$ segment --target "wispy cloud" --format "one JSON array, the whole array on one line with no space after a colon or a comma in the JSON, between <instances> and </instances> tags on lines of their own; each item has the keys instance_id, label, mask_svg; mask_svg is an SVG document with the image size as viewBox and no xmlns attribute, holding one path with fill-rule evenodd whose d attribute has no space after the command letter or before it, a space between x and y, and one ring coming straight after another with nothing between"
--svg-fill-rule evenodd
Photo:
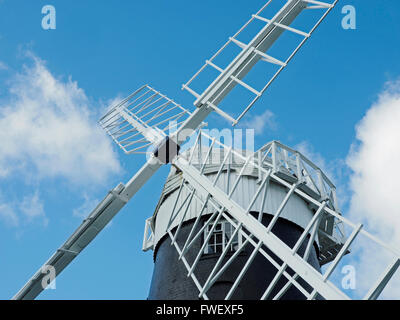
<instances>
[{"instance_id":1,"label":"wispy cloud","mask_svg":"<svg viewBox=\"0 0 400 320\"><path fill-rule=\"evenodd\" d=\"M8 68L8 67L4 62L0 61L0 71L3 70L7 70Z\"/></svg>"},{"instance_id":2,"label":"wispy cloud","mask_svg":"<svg viewBox=\"0 0 400 320\"><path fill-rule=\"evenodd\" d=\"M2 194L0 194L0 218L7 226L12 227L17 227L28 224L34 221L38 221L42 223L44 227L48 225L48 219L45 214L43 201L40 197L38 189L33 194L24 196L20 201L14 199L9 199Z\"/></svg>"},{"instance_id":3,"label":"wispy cloud","mask_svg":"<svg viewBox=\"0 0 400 320\"><path fill-rule=\"evenodd\" d=\"M241 126L242 127L250 129L254 129L255 134L258 135L264 133L266 129L275 130L277 129L277 124L275 120L275 116L273 112L267 109L263 114L254 116L252 118L251 116L247 119L243 120Z\"/></svg>"},{"instance_id":4,"label":"wispy cloud","mask_svg":"<svg viewBox=\"0 0 400 320\"><path fill-rule=\"evenodd\" d=\"M0 198L0 220L1 220L8 226L13 227L17 227L19 224L19 219L14 209L11 205L5 202L2 202L5 200Z\"/></svg>"},{"instance_id":5,"label":"wispy cloud","mask_svg":"<svg viewBox=\"0 0 400 320\"><path fill-rule=\"evenodd\" d=\"M47 226L47 219L45 218L44 205L42 200L40 199L38 190L37 189L35 193L31 195L25 196L19 206L19 208L22 214L30 220L32 220L36 218L44 218L44 222Z\"/></svg>"},{"instance_id":6,"label":"wispy cloud","mask_svg":"<svg viewBox=\"0 0 400 320\"><path fill-rule=\"evenodd\" d=\"M87 217L91 211L93 211L100 202L98 199L94 199L90 198L87 194L84 194L84 201L81 206L73 210L73 216L83 219Z\"/></svg>"},{"instance_id":7,"label":"wispy cloud","mask_svg":"<svg viewBox=\"0 0 400 320\"><path fill-rule=\"evenodd\" d=\"M65 82L54 77L46 67L44 62L31 54L33 65L24 67L23 71L14 76L9 87L9 99L0 105L0 170L0 174L4 177L16 172L34 174L36 178L60 177L75 183L104 183L109 176L120 172L121 168L116 154L113 150L110 141L97 125L96 120L96 114L90 106L89 100L82 89L70 78Z\"/></svg>"},{"instance_id":8,"label":"wispy cloud","mask_svg":"<svg viewBox=\"0 0 400 320\"><path fill-rule=\"evenodd\" d=\"M23 66L21 70L7 79L6 94L0 104L0 197L0 220L6 225L12 227L21 227L34 221L40 221L46 227L50 217L46 215L45 208L47 199L41 197L42 193L41 185L57 181L72 187L86 187L90 185L104 185L111 177L121 173L122 169L118 157L105 133L99 128L97 121L100 111L97 105L93 106L90 100L76 82L69 78L65 80L55 77L46 66L45 62L29 52L27 65ZM10 191L4 186L11 181L24 193L19 196ZM85 207L81 207L82 211L91 205L87 202Z\"/></svg>"}]
</instances>

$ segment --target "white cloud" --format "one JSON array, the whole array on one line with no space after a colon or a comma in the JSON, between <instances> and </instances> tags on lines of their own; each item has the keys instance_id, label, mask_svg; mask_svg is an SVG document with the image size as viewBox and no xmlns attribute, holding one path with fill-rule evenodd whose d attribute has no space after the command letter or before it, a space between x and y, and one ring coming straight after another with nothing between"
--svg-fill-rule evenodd
<instances>
[{"instance_id":1,"label":"white cloud","mask_svg":"<svg viewBox=\"0 0 400 320\"><path fill-rule=\"evenodd\" d=\"M0 203L0 220L2 220L6 225L10 226L15 227L19 225L19 219L16 213L12 207L7 203Z\"/></svg>"},{"instance_id":2,"label":"white cloud","mask_svg":"<svg viewBox=\"0 0 400 320\"><path fill-rule=\"evenodd\" d=\"M109 111L110 109L118 104L127 97L125 96L124 96L120 93L114 97L105 101L100 101L99 106L99 110L102 115Z\"/></svg>"},{"instance_id":3,"label":"white cloud","mask_svg":"<svg viewBox=\"0 0 400 320\"><path fill-rule=\"evenodd\" d=\"M352 146L348 157L347 162L353 173L350 178L350 187L352 194L350 205L350 216L354 219L360 220L367 224L369 228L375 231L379 237L384 239L387 244L400 248L400 189L399 185L400 175L400 81L387 84L386 89L381 93L377 102L373 104L356 128L357 143ZM383 251L378 250L371 253L369 249L364 247L364 254L360 257L359 268L364 268L372 263L376 268L381 266L379 261L387 256ZM385 293L384 298L400 298L400 277L398 273L395 280Z\"/></svg>"},{"instance_id":4,"label":"white cloud","mask_svg":"<svg viewBox=\"0 0 400 320\"><path fill-rule=\"evenodd\" d=\"M39 217L45 216L44 207L43 203L39 197L39 194L38 189L33 195L27 196L24 197L20 205L20 210L24 215L30 219L33 219Z\"/></svg>"},{"instance_id":5,"label":"white cloud","mask_svg":"<svg viewBox=\"0 0 400 320\"><path fill-rule=\"evenodd\" d=\"M386 225L392 226L400 225L400 199L399 195L400 163L400 81L395 84L391 84L390 90L386 90L380 95L379 99L368 111L356 128L358 144L352 146L347 162L354 173L351 179L351 188L354 193L351 204L354 212L361 212L368 217L370 223L378 227L382 225L386 231ZM393 235L400 244L400 230ZM399 91L393 91L396 84Z\"/></svg>"},{"instance_id":6,"label":"white cloud","mask_svg":"<svg viewBox=\"0 0 400 320\"><path fill-rule=\"evenodd\" d=\"M89 100L82 89L70 78L64 82L54 77L46 67L43 61L32 55L33 65L29 67L25 66L22 72L18 74L12 79L9 91L10 95L8 101L0 103L0 177L8 176L14 172L31 174L37 178L60 177L75 183L104 183L110 175L119 173L121 169L117 156L113 149L110 141L97 124L97 115L90 107Z\"/></svg>"},{"instance_id":7,"label":"white cloud","mask_svg":"<svg viewBox=\"0 0 400 320\"><path fill-rule=\"evenodd\" d=\"M242 122L242 127L250 129L254 129L256 131L254 131L256 135L262 134L267 129L276 130L277 126L274 113L267 109L263 114L250 117Z\"/></svg>"},{"instance_id":8,"label":"white cloud","mask_svg":"<svg viewBox=\"0 0 400 320\"><path fill-rule=\"evenodd\" d=\"M28 195L23 197L21 201L17 200L14 196L12 199L9 199L2 194L0 194L0 218L7 226L14 227L18 227L34 221L39 221L43 223L43 227L48 225L48 219L46 216L44 209L44 204L42 200L39 195L39 191L37 189L32 195Z\"/></svg>"}]
</instances>

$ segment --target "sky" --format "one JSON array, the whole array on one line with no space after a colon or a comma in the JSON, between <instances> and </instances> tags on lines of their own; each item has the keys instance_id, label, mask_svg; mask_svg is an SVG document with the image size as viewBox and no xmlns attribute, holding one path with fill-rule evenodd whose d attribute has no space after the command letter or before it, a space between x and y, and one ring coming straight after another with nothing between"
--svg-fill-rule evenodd
<instances>
[{"instance_id":1,"label":"sky","mask_svg":"<svg viewBox=\"0 0 400 320\"><path fill-rule=\"evenodd\" d=\"M124 155L96 123L107 107L147 83L192 111L194 98L180 88L201 66L208 59L264 4L265 0L237 1L220 0L216 1L171 0L127 1L0 0L0 275L0 299L10 299L70 235L103 197L120 182L127 182L146 160L142 155ZM324 169L337 185L343 214L352 220L361 221L387 242L400 248L400 232L395 228L400 222L399 206L400 118L400 3L396 0L340 0L335 8L242 122L241 128L256 129L256 149L273 139L298 149ZM147 299L153 267L152 252L141 252L145 218L152 216L169 169L164 166L56 280L56 290L45 290L39 299ZM42 29L42 7L50 4L56 8L56 30ZM369 259L377 260L379 253L363 246L362 254L351 260L361 272ZM344 29L342 7L352 5L356 10L356 29ZM230 128L229 123L213 114L207 120L210 128ZM400 284L398 278L385 293L387 298L400 298ZM237 113L243 107L238 103L231 106ZM365 285L359 280L359 289Z\"/></svg>"}]
</instances>

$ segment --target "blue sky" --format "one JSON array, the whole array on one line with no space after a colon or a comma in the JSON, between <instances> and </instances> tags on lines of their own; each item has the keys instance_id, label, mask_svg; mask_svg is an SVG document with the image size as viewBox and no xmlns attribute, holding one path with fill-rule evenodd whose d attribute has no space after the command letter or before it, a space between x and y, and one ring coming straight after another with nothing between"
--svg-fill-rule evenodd
<instances>
[{"instance_id":1,"label":"blue sky","mask_svg":"<svg viewBox=\"0 0 400 320\"><path fill-rule=\"evenodd\" d=\"M183 0L117 1L1 0L0 5L0 122L6 126L0 127L0 145L0 195L0 275L0 299L9 299L69 236L81 222L83 212L105 196L108 191L120 182L126 182L146 160L141 155L126 156L97 128L96 121L109 103L127 95L141 85L148 83L188 108L193 109L193 97L179 89L217 49L264 4L264 0L240 1ZM372 106L379 104L379 97L385 92L394 99L393 108L397 111L397 81L400 76L400 3L395 0L341 0L324 22L245 120L248 126L267 109L273 116L273 127L266 125L256 137L256 149L274 138L292 146L299 146L334 175L338 186L342 186L344 212L354 207L354 175L351 171L361 160L346 165L352 144L369 140L367 124L374 122L368 117L363 132L357 131L357 126ZM57 279L57 290L49 290L40 295L41 299L146 299L153 269L152 253L143 253L141 249L145 219L152 215L168 170L167 166L159 171L112 222ZM42 6L52 4L57 12L57 29L44 31L41 26ZM341 25L343 5L354 5L357 13L357 30L344 30ZM54 131L29 132L29 120L38 121L36 110L27 105L48 111L43 118ZM208 121L211 128L228 126L220 117L212 116ZM52 111L51 102L57 101L70 117L63 117ZM13 119L18 123L27 114L32 116L22 129L8 120ZM399 148L394 142L387 147L394 153ZM70 135L67 128L70 123L77 123ZM394 132L387 133L390 138L399 134L394 126ZM39 139L50 132L54 139ZM36 92L41 85L47 86L45 92ZM386 216L388 222L398 221ZM65 155L62 159L54 153Z\"/></svg>"}]
</instances>

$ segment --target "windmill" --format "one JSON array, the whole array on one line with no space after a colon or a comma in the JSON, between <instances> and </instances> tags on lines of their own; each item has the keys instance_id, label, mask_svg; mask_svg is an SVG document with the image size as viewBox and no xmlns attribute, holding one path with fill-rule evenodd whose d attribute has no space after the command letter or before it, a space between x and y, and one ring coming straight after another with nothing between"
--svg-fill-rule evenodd
<instances>
[{"instance_id":1,"label":"windmill","mask_svg":"<svg viewBox=\"0 0 400 320\"><path fill-rule=\"evenodd\" d=\"M393 255L393 260L365 295L365 299L377 299L400 265L400 253L366 231L361 224L354 224L341 215L337 203L335 186L319 168L300 153L276 141L270 142L254 153L249 154L225 145L199 130L210 113L215 112L236 125L265 92L337 3L328 3L312 0L288 0L284 3L270 0L182 87L196 97L195 110L190 112L174 101L148 85L143 86L108 111L100 120L101 125L126 154L145 153L151 148L150 156L140 170L125 184L120 184L110 191L73 234L12 299L35 299L44 289L43 280L50 265L59 275L97 235L153 175L163 165L172 164L171 173L165 185L154 216L146 220L143 250L157 250L155 271L150 298L165 298L169 291L162 292L160 288L172 286L156 275L160 272L171 277L177 277L163 267L163 257L178 271L183 291L174 291L175 297L210 299L222 298L231 299L240 298L240 292L251 293L248 297L260 299L298 298L315 299L349 299L345 292L333 284L329 279L358 236L362 235ZM245 90L253 96L239 115L233 115L220 105L239 87ZM253 70L262 63L277 68L260 91L245 82ZM299 43L292 48L288 57L282 61L269 53L287 33L300 37ZM209 67L219 74L198 94L190 85ZM319 12L309 32L305 32L293 24L307 11ZM217 65L217 58L231 45L237 46L240 51L224 68ZM238 39L240 35L250 30L254 22L263 23L262 27L247 43ZM263 15L273 3L280 5L275 15L268 19ZM196 131L196 142L187 151L181 148ZM214 254L205 264L204 255ZM326 265L326 270L322 273L320 265ZM247 190L247 197L239 197ZM349 235L345 235L345 229L350 230ZM247 288L256 282L254 288Z\"/></svg>"}]
</instances>

